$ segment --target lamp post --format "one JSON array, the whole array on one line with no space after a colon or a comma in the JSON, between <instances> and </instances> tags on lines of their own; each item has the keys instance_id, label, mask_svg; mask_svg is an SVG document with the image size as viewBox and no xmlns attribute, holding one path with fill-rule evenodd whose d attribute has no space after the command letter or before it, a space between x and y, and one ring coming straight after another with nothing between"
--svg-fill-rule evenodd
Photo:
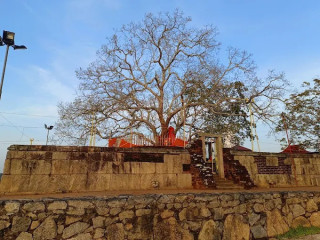
<instances>
[{"instance_id":1,"label":"lamp post","mask_svg":"<svg viewBox=\"0 0 320 240\"><path fill-rule=\"evenodd\" d=\"M9 50L9 46L12 46L14 50L21 49L28 49L23 45L15 45L14 42L15 32L3 31L3 37L0 36L0 46L2 46L6 45L6 52L5 57L2 74L1 80L0 91L0 99L1 99L3 83L4 79L6 66L8 55Z\"/></svg>"},{"instance_id":2,"label":"lamp post","mask_svg":"<svg viewBox=\"0 0 320 240\"><path fill-rule=\"evenodd\" d=\"M49 131L53 129L54 126L48 126L45 124L44 125L46 130L47 128L47 133L46 146L48 142L49 132Z\"/></svg>"}]
</instances>

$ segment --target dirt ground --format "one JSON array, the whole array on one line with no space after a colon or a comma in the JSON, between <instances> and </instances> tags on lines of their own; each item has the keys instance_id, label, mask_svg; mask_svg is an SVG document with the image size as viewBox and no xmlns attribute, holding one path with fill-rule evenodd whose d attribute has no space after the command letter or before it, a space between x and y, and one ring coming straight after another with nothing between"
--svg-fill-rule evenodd
<instances>
[{"instance_id":1,"label":"dirt ground","mask_svg":"<svg viewBox=\"0 0 320 240\"><path fill-rule=\"evenodd\" d=\"M201 190L191 189L175 190L177 189L171 190L145 190L127 191L123 190L119 191L90 192L68 193L59 193L33 194L23 193L19 194L15 193L0 194L0 200L29 199L54 198L67 198L88 197L111 197L133 195L138 195L161 194L168 194L189 193L193 193L197 194L206 193L211 193L215 194L220 193L234 193L238 192L238 193L242 192L246 193L263 192L281 192L304 191L308 191L312 192L316 191L320 191L320 187L292 187L288 188L256 188L248 190Z\"/></svg>"}]
</instances>

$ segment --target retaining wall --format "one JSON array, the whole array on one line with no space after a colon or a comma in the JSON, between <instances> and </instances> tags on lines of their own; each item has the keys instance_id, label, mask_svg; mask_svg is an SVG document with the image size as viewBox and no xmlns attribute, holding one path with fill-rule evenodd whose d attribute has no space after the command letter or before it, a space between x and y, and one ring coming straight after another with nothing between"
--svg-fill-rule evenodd
<instances>
[{"instance_id":1,"label":"retaining wall","mask_svg":"<svg viewBox=\"0 0 320 240\"><path fill-rule=\"evenodd\" d=\"M107 239L111 240L134 239L198 240L221 239L225 240L234 239L269 239L277 235L288 231L290 227L305 226L320 226L320 192L272 192L270 193L191 194L182 194L164 195L160 194L136 196L123 196L116 198L91 197L74 199L70 198L31 200L6 200L0 201L0 238L8 240L15 239L19 240L60 239L86 240L97 239Z\"/></svg>"},{"instance_id":2,"label":"retaining wall","mask_svg":"<svg viewBox=\"0 0 320 240\"><path fill-rule=\"evenodd\" d=\"M191 174L187 171L183 171L184 167L190 165L190 156L188 152L181 148L157 148L153 147L133 148L80 147L46 146L32 146L12 145L8 149L4 170L0 185L0 192L5 192L9 193L18 192L40 193L63 192L72 192L120 190L153 189L153 188L166 189L182 189L192 188Z\"/></svg>"},{"instance_id":3,"label":"retaining wall","mask_svg":"<svg viewBox=\"0 0 320 240\"><path fill-rule=\"evenodd\" d=\"M233 160L239 161L247 170L255 185L259 187L275 187L300 186L320 186L320 154L293 154L271 153L262 153L238 151L230 151Z\"/></svg>"}]
</instances>

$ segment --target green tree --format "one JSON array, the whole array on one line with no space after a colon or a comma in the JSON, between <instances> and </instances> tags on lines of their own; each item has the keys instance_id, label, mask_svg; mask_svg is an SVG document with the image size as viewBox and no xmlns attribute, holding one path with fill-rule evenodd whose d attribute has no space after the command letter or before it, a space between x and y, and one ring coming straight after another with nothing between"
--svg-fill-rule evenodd
<instances>
[{"instance_id":1,"label":"green tree","mask_svg":"<svg viewBox=\"0 0 320 240\"><path fill-rule=\"evenodd\" d=\"M220 44L217 40L217 29L211 26L197 28L190 26L191 18L185 16L178 10L171 14L169 13L159 15L147 14L141 22L127 24L110 37L97 54L97 60L84 69L80 68L77 73L80 83L78 94L73 102L59 104L60 119L56 126L58 138L66 137L77 142L85 140L91 128L92 118L96 128L96 134L103 139L118 136L123 136L133 133L138 135L151 134L155 137L167 134L168 126L172 125L177 132L184 129L192 135L194 130L202 128L204 122L203 113L208 112L215 115L243 116L243 112L233 109L235 102L244 105L254 101L253 106L260 118L266 120L275 115L275 102L281 97L285 84L282 74L271 72L266 79L257 78L255 70L256 66L248 53L232 48L228 48L226 54L220 52ZM248 101L239 100L233 93L234 82L241 82L243 87L242 97ZM220 56L227 56L225 60Z\"/></svg>"},{"instance_id":2,"label":"green tree","mask_svg":"<svg viewBox=\"0 0 320 240\"><path fill-rule=\"evenodd\" d=\"M314 79L312 83L308 82L304 82L302 86L302 90L296 93L290 95L290 96L285 102L285 111L283 114L287 127L289 131L290 137L292 144L300 144L307 148L311 149L320 150L320 93L320 79ZM276 130L279 132L285 130L283 121L279 121L279 123Z\"/></svg>"}]
</instances>

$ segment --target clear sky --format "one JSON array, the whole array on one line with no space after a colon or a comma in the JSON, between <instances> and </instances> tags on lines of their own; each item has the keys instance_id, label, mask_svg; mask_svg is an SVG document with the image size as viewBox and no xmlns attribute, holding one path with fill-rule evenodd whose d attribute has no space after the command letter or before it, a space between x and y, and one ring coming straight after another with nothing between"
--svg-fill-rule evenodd
<instances>
[{"instance_id":1,"label":"clear sky","mask_svg":"<svg viewBox=\"0 0 320 240\"><path fill-rule=\"evenodd\" d=\"M154 13L169 11L179 8L188 16L192 17L192 25L201 26L211 24L217 27L219 31L218 39L224 47L233 46L251 53L258 67L259 76L265 76L269 68L285 72L287 79L291 82L293 87L298 88L303 81L309 81L320 76L320 1L316 0L303 1L299 0L190 0L81 0L56 0L52 1L34 0L0 0L1 11L0 16L0 34L4 30L16 32L15 41L17 45L22 44L27 46L28 50L15 50L10 48L2 97L0 101L0 171L2 171L7 147L12 144L30 144L29 138L35 139L33 144L45 144L46 136L46 131L43 124L54 125L57 119L57 103L63 101L72 101L79 81L75 76L75 70L80 67L85 67L95 59L95 53L105 41L106 37L111 35L114 30L131 21L140 21L148 11ZM263 151L279 151L279 145L273 138L266 135L268 131L267 127L259 126L258 131L260 139L260 144ZM5 53L5 47L1 47L0 52L1 70Z\"/></svg>"}]
</instances>

